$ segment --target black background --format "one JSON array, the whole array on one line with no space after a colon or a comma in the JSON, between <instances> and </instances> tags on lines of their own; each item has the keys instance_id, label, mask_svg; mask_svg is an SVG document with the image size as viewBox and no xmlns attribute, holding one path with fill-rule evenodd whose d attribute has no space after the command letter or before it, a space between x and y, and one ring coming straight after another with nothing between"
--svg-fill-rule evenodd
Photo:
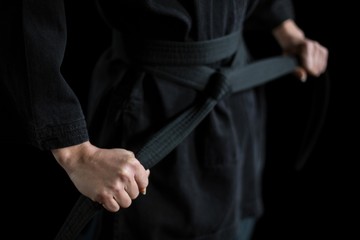
<instances>
[{"instance_id":1,"label":"black background","mask_svg":"<svg viewBox=\"0 0 360 240\"><path fill-rule=\"evenodd\" d=\"M338 41L348 35L339 15L342 9L330 1L320 0L316 1L303 0L294 1L298 24L305 32L307 36L317 40L329 49L330 54L328 73L329 79L322 77L318 79L310 78L305 85L294 79L282 79L267 86L269 113L269 132L268 159L264 176L264 191L265 213L258 223L253 240L276 239L323 239L334 236L338 239L347 239L356 220L350 221L349 216L357 217L353 200L356 189L353 185L356 176L353 163L360 158L355 153L357 140L352 140L350 136L355 136L354 104L356 94L353 94L353 78L348 70L352 67L345 61L344 52L345 46ZM1 231L15 238L53 239L78 196L77 192L65 173L58 165L49 152L43 152L28 146L2 145L2 187L1 201L4 212ZM97 59L110 42L110 31L102 21L91 1L66 1L69 34L66 54L63 66L63 74L78 95L85 109L87 97L87 82L91 75L91 71ZM312 102L311 97L315 89L319 90L318 99L324 98L324 85L331 83L326 117L312 152L302 170L295 170L294 165L302 139L301 134L305 128Z\"/></svg>"}]
</instances>

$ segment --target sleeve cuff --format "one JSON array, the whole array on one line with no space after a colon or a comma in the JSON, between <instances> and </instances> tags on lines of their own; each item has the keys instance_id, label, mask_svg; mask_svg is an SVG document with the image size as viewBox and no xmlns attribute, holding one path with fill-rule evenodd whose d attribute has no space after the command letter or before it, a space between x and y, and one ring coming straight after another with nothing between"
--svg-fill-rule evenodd
<instances>
[{"instance_id":1,"label":"sleeve cuff","mask_svg":"<svg viewBox=\"0 0 360 240\"><path fill-rule=\"evenodd\" d=\"M79 144L89 140L88 132L85 120L81 120L60 126L48 126L41 129L30 129L28 135L29 133L30 139L29 137L30 144L40 149L45 150L49 150L53 149L66 147Z\"/></svg>"}]
</instances>

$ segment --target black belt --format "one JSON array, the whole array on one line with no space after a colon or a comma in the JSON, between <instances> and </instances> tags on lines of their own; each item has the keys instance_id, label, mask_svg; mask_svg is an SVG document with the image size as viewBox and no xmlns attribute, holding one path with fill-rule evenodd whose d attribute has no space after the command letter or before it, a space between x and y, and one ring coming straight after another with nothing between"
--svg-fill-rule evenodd
<instances>
[{"instance_id":1,"label":"black belt","mask_svg":"<svg viewBox=\"0 0 360 240\"><path fill-rule=\"evenodd\" d=\"M241 54L241 35L239 31L224 37L208 41L194 42L149 41L128 39L114 34L116 43L124 42L120 44L115 44L115 56L131 63L140 64L148 71L156 75L160 75L165 79L190 86L204 93L202 98L155 134L136 154L137 159L148 169L155 165L177 146L202 120L213 108L221 98L229 94L246 90L293 72L297 65L297 60L289 56L273 57L251 63L242 67L238 65ZM73 207L65 222L56 236L55 240L74 240L92 218L102 209L101 205L81 195ZM233 62L232 66L215 69L203 65L213 63L232 56L233 54Z\"/></svg>"}]
</instances>

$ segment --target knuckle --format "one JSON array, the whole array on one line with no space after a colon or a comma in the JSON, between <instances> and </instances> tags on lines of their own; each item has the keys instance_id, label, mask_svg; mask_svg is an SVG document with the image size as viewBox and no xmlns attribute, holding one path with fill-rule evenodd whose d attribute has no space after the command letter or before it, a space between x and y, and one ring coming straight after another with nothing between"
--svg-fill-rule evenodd
<instances>
[{"instance_id":1,"label":"knuckle","mask_svg":"<svg viewBox=\"0 0 360 240\"><path fill-rule=\"evenodd\" d=\"M131 151L128 150L127 153L127 157L130 158L134 158L135 156L135 154Z\"/></svg>"},{"instance_id":2,"label":"knuckle","mask_svg":"<svg viewBox=\"0 0 360 240\"><path fill-rule=\"evenodd\" d=\"M105 190L100 190L96 192L95 197L98 198L105 198L106 194L105 195Z\"/></svg>"},{"instance_id":3,"label":"knuckle","mask_svg":"<svg viewBox=\"0 0 360 240\"><path fill-rule=\"evenodd\" d=\"M95 198L92 200L100 203L102 203L106 202L106 198L107 198L105 194L106 193L101 192L97 194L96 194Z\"/></svg>"},{"instance_id":4,"label":"knuckle","mask_svg":"<svg viewBox=\"0 0 360 240\"><path fill-rule=\"evenodd\" d=\"M134 176L133 171L129 166L125 166L120 169L119 170L119 176L122 181L122 182L127 183L131 182L131 180L133 177Z\"/></svg>"}]
</instances>

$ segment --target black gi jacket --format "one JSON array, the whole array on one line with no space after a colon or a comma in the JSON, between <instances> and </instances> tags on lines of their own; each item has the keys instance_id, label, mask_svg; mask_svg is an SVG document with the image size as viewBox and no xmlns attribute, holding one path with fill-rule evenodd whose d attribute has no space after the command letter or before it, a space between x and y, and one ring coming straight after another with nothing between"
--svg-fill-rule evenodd
<instances>
[{"instance_id":1,"label":"black gi jacket","mask_svg":"<svg viewBox=\"0 0 360 240\"><path fill-rule=\"evenodd\" d=\"M85 119L78 100L62 75L60 69L66 45L66 26L63 2L59 0L48 1L28 0L20 3L14 1L5 6L1 26L4 33L1 37L1 97L14 106L6 109L17 115L20 123L11 132L11 136L20 125L20 133L31 144L41 149L57 148L80 143L90 138L92 142L101 147L123 147L136 152L151 134L194 102L198 94L195 90L179 86L147 73L139 66L125 63L115 57L111 46L99 60L94 72L89 102L89 117ZM121 210L118 214L105 214L107 233L119 239L234 239L242 218L258 216L262 211L260 191L261 174L264 158L264 111L255 91L250 90L224 98L192 134L175 150L152 169L147 196L134 201L130 208ZM113 28L126 34L140 38L183 41L199 41L220 37L243 28L244 23L270 30L286 19L293 17L291 2L284 0L232 0L220 1L153 0L135 1L125 0L121 1L99 1L99 7L105 20ZM226 64L225 60L212 65L216 67Z\"/></svg>"}]
</instances>

